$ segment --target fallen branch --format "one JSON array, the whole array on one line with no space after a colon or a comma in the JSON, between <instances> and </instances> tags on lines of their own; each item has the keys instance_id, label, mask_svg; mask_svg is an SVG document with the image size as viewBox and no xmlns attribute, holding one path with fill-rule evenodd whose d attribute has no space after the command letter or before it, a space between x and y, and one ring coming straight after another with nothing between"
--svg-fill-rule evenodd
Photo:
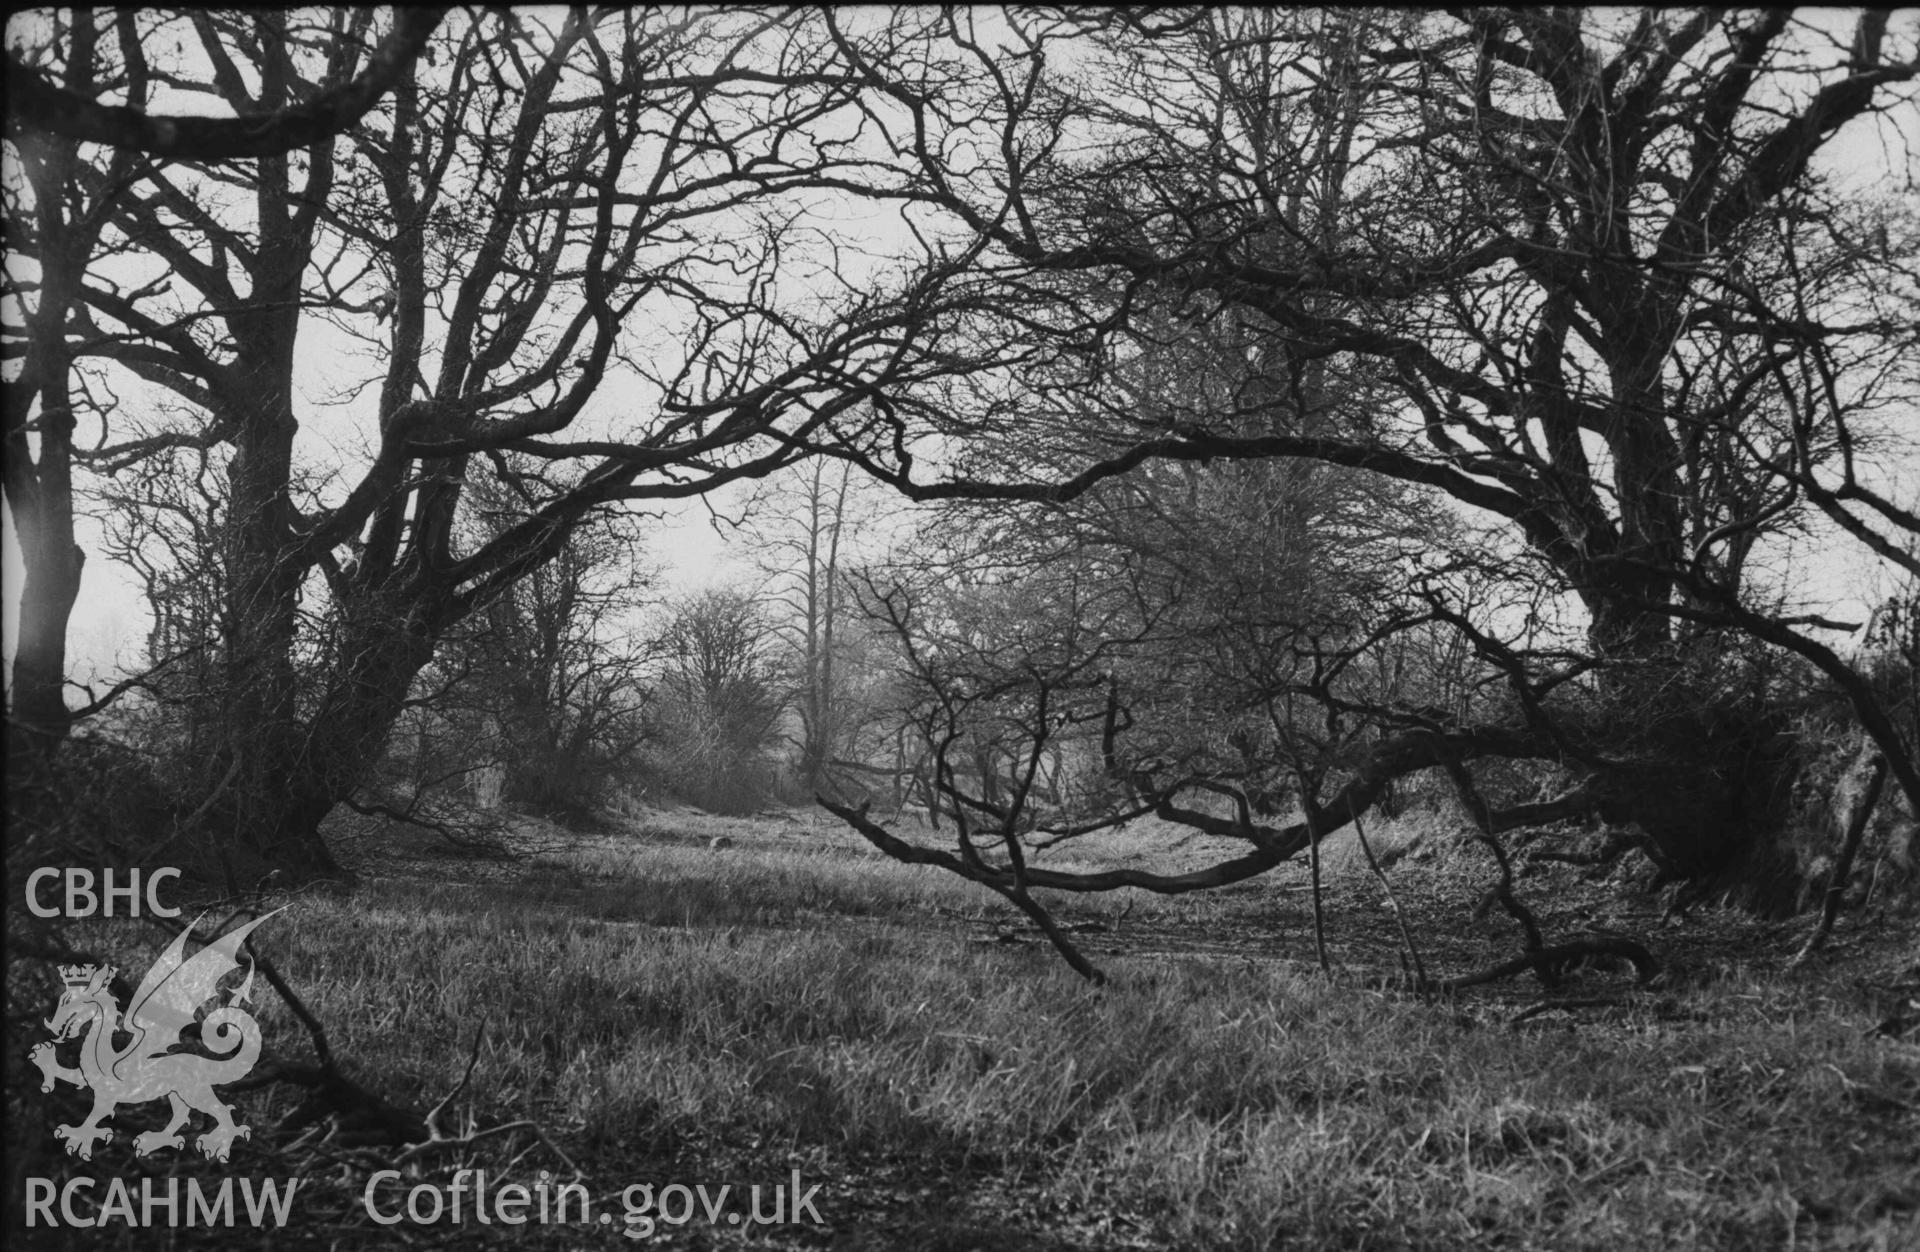
<instances>
[{"instance_id":1,"label":"fallen branch","mask_svg":"<svg viewBox=\"0 0 1920 1252\"><path fill-rule=\"evenodd\" d=\"M1376 856L1366 835L1363 820L1356 815L1354 824L1357 837L1369 867L1385 892L1402 937L1405 956L1410 959L1416 985L1427 986L1425 967L1404 913L1385 873L1386 864Z\"/></svg>"},{"instance_id":2,"label":"fallen branch","mask_svg":"<svg viewBox=\"0 0 1920 1252\"><path fill-rule=\"evenodd\" d=\"M1453 992L1502 980L1531 970L1544 979L1554 977L1558 970L1576 961L1596 957L1616 957L1626 959L1634 966L1639 986L1649 984L1660 972L1659 963L1643 945L1633 940L1614 936L1576 941L1532 950L1481 972L1440 982L1435 989L1444 992Z\"/></svg>"},{"instance_id":3,"label":"fallen branch","mask_svg":"<svg viewBox=\"0 0 1920 1252\"><path fill-rule=\"evenodd\" d=\"M989 881L987 885L1023 911L1040 929L1056 950L1075 972L1095 986L1105 985L1106 974L1086 959L1053 921L1050 915L1021 885L1007 889Z\"/></svg>"},{"instance_id":4,"label":"fallen branch","mask_svg":"<svg viewBox=\"0 0 1920 1252\"><path fill-rule=\"evenodd\" d=\"M429 1134L426 1121L419 1114L395 1105L343 1074L331 1049L324 1025L293 989L250 935L243 945L255 967L308 1032L315 1050L318 1065L271 1060L258 1064L250 1074L232 1084L223 1084L228 1091L243 1092L282 1082L307 1088L309 1093L280 1123L281 1130L294 1130L330 1117L361 1142L407 1143ZM153 924L175 935L189 930L191 925L148 915ZM233 918L218 929L223 932Z\"/></svg>"},{"instance_id":5,"label":"fallen branch","mask_svg":"<svg viewBox=\"0 0 1920 1252\"><path fill-rule=\"evenodd\" d=\"M404 810L376 801L358 801L350 797L341 801L342 806L363 816L382 818L428 831L438 836L454 849L487 859L504 860L524 859L504 842L500 834L506 824L497 820L485 821L465 830L453 823L434 819L418 812L420 801L418 795Z\"/></svg>"},{"instance_id":6,"label":"fallen branch","mask_svg":"<svg viewBox=\"0 0 1920 1252\"><path fill-rule=\"evenodd\" d=\"M1528 953L1537 953L1545 948L1543 935L1531 911L1518 899L1511 859L1497 837L1498 827L1491 807L1482 796L1464 762L1454 753L1443 763L1464 806L1475 822L1477 840L1487 847L1497 863L1500 877L1481 907L1485 908L1488 901L1497 901L1522 928ZM1556 985L1557 976L1551 964L1534 964L1534 968L1543 986L1550 989Z\"/></svg>"},{"instance_id":7,"label":"fallen branch","mask_svg":"<svg viewBox=\"0 0 1920 1252\"><path fill-rule=\"evenodd\" d=\"M442 1117L454 1099L468 1087L477 1063L484 1035L484 1024L476 1030L465 1069L460 1080L428 1113L424 1119L425 1135L416 1142L410 1143L392 1163L397 1167L406 1165L432 1153L470 1146L482 1140L521 1130L527 1130L572 1170L576 1180L587 1177L577 1164L544 1131L537 1123L529 1119L516 1120L481 1129L470 1126L461 1134L448 1134L442 1124Z\"/></svg>"},{"instance_id":8,"label":"fallen branch","mask_svg":"<svg viewBox=\"0 0 1920 1252\"><path fill-rule=\"evenodd\" d=\"M1590 998L1543 1001L1530 1006L1514 1016L1507 1023L1510 1028L1517 1027L1544 1014L1555 1011L1571 1011L1579 1009L1621 1007L1627 1002L1617 997Z\"/></svg>"},{"instance_id":9,"label":"fallen branch","mask_svg":"<svg viewBox=\"0 0 1920 1252\"><path fill-rule=\"evenodd\" d=\"M1332 974L1325 938L1322 880L1320 850L1321 834L1316 821L1317 803L1305 771L1301 771L1297 774L1308 833L1308 843L1312 915L1316 955L1323 975L1331 978Z\"/></svg>"}]
</instances>

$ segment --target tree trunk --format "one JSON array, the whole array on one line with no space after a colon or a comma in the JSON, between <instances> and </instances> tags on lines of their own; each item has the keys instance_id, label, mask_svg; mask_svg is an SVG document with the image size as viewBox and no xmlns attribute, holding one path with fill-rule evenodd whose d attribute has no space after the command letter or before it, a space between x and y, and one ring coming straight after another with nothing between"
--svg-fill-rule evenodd
<instances>
[{"instance_id":1,"label":"tree trunk","mask_svg":"<svg viewBox=\"0 0 1920 1252\"><path fill-rule=\"evenodd\" d=\"M244 754L231 805L232 836L245 861L278 871L292 883L344 876L345 871L327 846L319 829L330 812L364 783L384 752L388 738L404 709L412 681L433 656L437 636L418 611L409 612L384 597L372 596L342 607L345 620L323 694L309 718L298 718L290 698L279 706L283 719L256 736Z\"/></svg>"},{"instance_id":2,"label":"tree trunk","mask_svg":"<svg viewBox=\"0 0 1920 1252\"><path fill-rule=\"evenodd\" d=\"M80 585L85 553L73 541L72 495L63 473L50 483L44 450L40 481L22 490L10 482L7 501L23 556L24 577L22 582L16 653L13 662L8 713L8 756L25 764L49 760L69 733L72 719L65 695L67 627ZM54 423L43 416L43 428ZM43 430L43 439L54 438Z\"/></svg>"},{"instance_id":3,"label":"tree trunk","mask_svg":"<svg viewBox=\"0 0 1920 1252\"><path fill-rule=\"evenodd\" d=\"M266 360L256 376L263 381L235 399L242 414L230 469L231 496L226 541L228 580L225 629L227 686L224 716L228 750L238 767L231 784L230 836L240 847L290 872L318 867L332 870L327 857L309 848L318 820L306 821L293 801L307 752L297 704L294 658L299 590L305 569L294 555L287 496L296 423L291 402L292 337L273 334L279 326L257 327L253 358Z\"/></svg>"},{"instance_id":4,"label":"tree trunk","mask_svg":"<svg viewBox=\"0 0 1920 1252\"><path fill-rule=\"evenodd\" d=\"M8 759L27 766L48 764L70 732L73 718L65 698L67 628L79 590L85 555L75 542L72 484L73 358L65 327L79 294L100 226L76 188L77 142L44 139L16 153L17 168L33 191L35 227L40 239L38 300L22 310L28 340L17 378L0 386L5 395L5 497L24 563L17 640L8 696ZM95 27L91 14L75 19L68 86L88 92L94 80ZM38 399L38 456L28 444L29 413Z\"/></svg>"}]
</instances>

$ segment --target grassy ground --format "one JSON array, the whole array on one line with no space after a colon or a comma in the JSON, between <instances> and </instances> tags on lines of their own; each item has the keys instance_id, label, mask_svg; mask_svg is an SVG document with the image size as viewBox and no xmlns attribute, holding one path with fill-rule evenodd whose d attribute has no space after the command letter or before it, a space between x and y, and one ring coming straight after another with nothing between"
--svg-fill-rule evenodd
<instances>
[{"instance_id":1,"label":"grassy ground","mask_svg":"<svg viewBox=\"0 0 1920 1252\"><path fill-rule=\"evenodd\" d=\"M379 1203L393 1213L416 1183L446 1191L459 1168L486 1168L489 1189L582 1177L595 1205L587 1225L373 1224L361 1200L369 1175L399 1153L359 1141L352 1117L292 1128L300 1090L281 1086L235 1099L255 1129L224 1173L304 1179L285 1232L215 1231L218 1246L622 1247L652 1219L662 1246L972 1249L1137 1248L1920 1248L1920 1031L1895 1038L1874 1028L1920 989L1920 933L1910 915L1881 918L1873 945L1849 917L1832 952L1796 971L1783 966L1805 922L1770 927L1715 912L1663 927L1657 909L1558 866L1522 883L1554 939L1597 928L1640 934L1672 968L1665 985L1639 990L1620 974L1592 972L1553 992L1519 981L1436 1002L1395 990L1397 932L1351 849L1329 846L1331 980L1315 964L1304 869L1196 900L1135 894L1059 902L1059 914L1112 983L1085 986L1003 905L962 882L881 859L844 831L805 814L743 823L668 812L589 837L529 828L547 850L512 866L436 857L386 833L363 849L368 877L352 893L300 895L259 931L265 949L319 1017L353 1078L419 1111L448 1096L442 1128L457 1140L417 1154ZM1458 974L1517 952L1510 922L1469 917L1488 866L1436 836L1392 873L1437 973ZM67 1089L44 1099L18 1058L43 1032L7 1039L12 1208L27 1177L223 1176L199 1159L137 1161L124 1134L86 1166L60 1155L48 1127L84 1111ZM822 1222L753 1227L628 1213L629 1186L733 1187L724 1209L743 1214L749 1187L791 1186L796 1171ZM73 927L71 941L140 972L165 940L150 926L98 923ZM32 1231L41 1246L199 1246L205 1232L129 1229ZM273 1056L310 1059L307 1032L270 993L259 1008ZM1051 860L1148 858L1166 832L1134 831L1098 849L1055 848ZM59 987L38 962L10 964L10 991L43 1015ZM118 1115L122 1128L154 1121L155 1106ZM1205 858L1192 841L1159 859ZM1386 847L1420 832L1382 830Z\"/></svg>"}]
</instances>

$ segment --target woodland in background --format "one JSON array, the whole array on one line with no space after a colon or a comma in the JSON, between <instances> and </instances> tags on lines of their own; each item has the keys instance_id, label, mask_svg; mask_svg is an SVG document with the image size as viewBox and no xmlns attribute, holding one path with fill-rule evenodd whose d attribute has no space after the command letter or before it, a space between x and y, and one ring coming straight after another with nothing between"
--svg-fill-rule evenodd
<instances>
[{"instance_id":1,"label":"woodland in background","mask_svg":"<svg viewBox=\"0 0 1920 1252\"><path fill-rule=\"evenodd\" d=\"M26 569L8 703L9 798L24 847L107 839L118 857L195 856L237 881L340 876L321 824L341 806L436 823L461 840L475 800L587 811L649 789L729 812L813 796L894 857L941 866L1014 902L1079 962L1034 892L1199 891L1269 872L1372 813L1446 793L1506 867L1503 835L1570 820L1607 822L1672 880L1784 912L1871 864L1912 875L1920 763L1920 500L1915 499L1920 211L1906 170L1869 195L1821 162L1840 138L1913 129L1916 29L1888 12L1476 10L460 12L340 9L294 13L52 10L9 20L5 499ZM768 581L659 605L646 575L647 507L758 481L746 521ZM143 673L75 703L65 635L87 557L125 561L144 583L156 619ZM1147 814L1236 842L1239 852L1202 871L1042 869L1031 852ZM1840 565L1878 572L1868 589L1831 582ZM92 512L102 543L83 552L75 519Z\"/></svg>"}]
</instances>

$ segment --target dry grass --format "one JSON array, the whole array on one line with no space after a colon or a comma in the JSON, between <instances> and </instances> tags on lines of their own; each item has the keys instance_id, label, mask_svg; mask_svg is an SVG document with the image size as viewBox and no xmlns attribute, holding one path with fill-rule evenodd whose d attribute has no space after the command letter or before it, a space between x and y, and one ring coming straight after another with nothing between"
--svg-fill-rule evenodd
<instances>
[{"instance_id":1,"label":"dry grass","mask_svg":"<svg viewBox=\"0 0 1920 1252\"><path fill-rule=\"evenodd\" d=\"M1324 977L1254 946L1227 956L1101 955L1114 983L1100 992L1081 984L1042 946L985 942L1001 913L965 884L872 856L841 831L804 820L741 822L655 814L628 835L588 839L525 865L517 882L451 882L445 876L374 879L350 896L299 898L262 934L366 1083L421 1108L456 1086L477 1030L482 1033L475 1076L456 1108L482 1125L529 1116L607 1194L638 1178L773 1180L796 1168L820 1182L827 1229L785 1235L809 1246L1624 1249L1913 1247L1920 1204L1920 1047L1871 1035L1872 1007L1807 973L1750 974L1687 990L1631 995L1614 979L1599 987L1618 1006L1514 1020L1511 999L1431 1003ZM317 1166L312 1237L347 1247L400 1236L356 1221L357 1173ZM1124 923L1198 928L1283 904L1276 885L1208 906L1144 899ZM520 1135L430 1162L429 1178L474 1161L519 1174L560 1166L556 1155ZM96 926L80 937L139 962L154 933ZM273 1046L304 1052L300 1028L273 1003L263 1010ZM738 1232L695 1225L668 1232L682 1246L733 1245ZM246 1173L276 1172L273 1134L243 1146ZM289 1110L292 1097L252 1095L247 1108L262 1127ZM569 1246L564 1231L528 1228L513 1241ZM132 1169L123 1143L109 1169Z\"/></svg>"}]
</instances>

